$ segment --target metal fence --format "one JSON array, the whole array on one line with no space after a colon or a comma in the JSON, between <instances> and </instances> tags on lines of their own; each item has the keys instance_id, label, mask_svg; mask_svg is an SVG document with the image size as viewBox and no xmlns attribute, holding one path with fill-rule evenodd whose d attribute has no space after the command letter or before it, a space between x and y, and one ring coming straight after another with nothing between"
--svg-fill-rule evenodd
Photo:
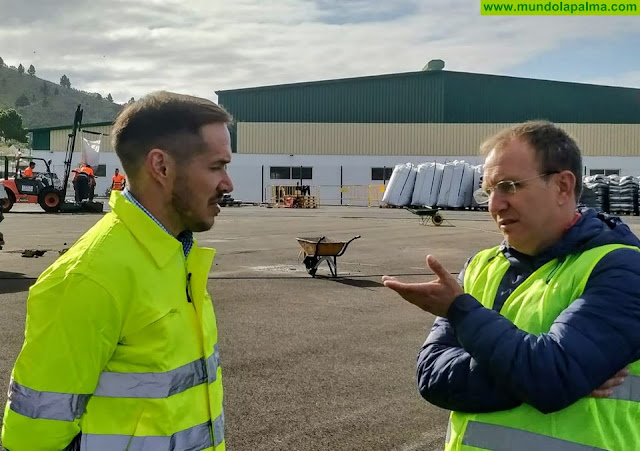
<instances>
[{"instance_id":1,"label":"metal fence","mask_svg":"<svg viewBox=\"0 0 640 451\"><path fill-rule=\"evenodd\" d=\"M269 203L281 205L287 202L290 197L303 196L309 196L314 197L317 204L321 206L357 206L370 207L381 206L382 198L385 189L385 185L378 185L271 185L265 187L265 199Z\"/></svg>"}]
</instances>

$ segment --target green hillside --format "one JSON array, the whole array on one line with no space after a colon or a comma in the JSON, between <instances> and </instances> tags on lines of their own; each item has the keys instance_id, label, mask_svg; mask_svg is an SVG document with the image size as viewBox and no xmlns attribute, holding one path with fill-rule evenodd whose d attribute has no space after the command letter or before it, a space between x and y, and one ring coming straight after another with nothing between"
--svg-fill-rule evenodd
<instances>
[{"instance_id":1,"label":"green hillside","mask_svg":"<svg viewBox=\"0 0 640 451\"><path fill-rule=\"evenodd\" d=\"M90 123L113 121L123 106L98 97L93 94L71 88L67 88L55 83L32 76L27 73L21 74L15 69L0 65L0 109L15 108L23 118L24 128L35 128L51 126L67 125L72 123L75 111L78 104L82 105L84 112L83 123ZM26 97L30 105L20 106L19 99L24 102ZM27 65L24 70L29 70Z\"/></svg>"}]
</instances>

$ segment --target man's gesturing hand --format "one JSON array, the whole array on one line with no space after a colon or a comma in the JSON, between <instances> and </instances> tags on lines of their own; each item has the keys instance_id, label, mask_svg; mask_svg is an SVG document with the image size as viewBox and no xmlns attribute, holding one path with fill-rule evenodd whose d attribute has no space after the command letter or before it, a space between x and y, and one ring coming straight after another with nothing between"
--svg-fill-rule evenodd
<instances>
[{"instance_id":1,"label":"man's gesturing hand","mask_svg":"<svg viewBox=\"0 0 640 451\"><path fill-rule=\"evenodd\" d=\"M426 259L427 264L437 277L437 279L426 283L403 283L397 280L395 277L385 276L382 279L384 286L394 290L406 300L424 310L438 316L446 317L448 311L455 298L464 293L456 279L432 256L428 255Z\"/></svg>"}]
</instances>

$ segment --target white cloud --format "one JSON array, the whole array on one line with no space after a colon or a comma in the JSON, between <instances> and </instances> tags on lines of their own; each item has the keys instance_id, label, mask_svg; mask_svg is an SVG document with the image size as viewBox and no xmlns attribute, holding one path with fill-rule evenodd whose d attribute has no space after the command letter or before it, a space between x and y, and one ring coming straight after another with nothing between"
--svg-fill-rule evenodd
<instances>
[{"instance_id":1,"label":"white cloud","mask_svg":"<svg viewBox=\"0 0 640 451\"><path fill-rule=\"evenodd\" d=\"M479 16L479 0L402 0L384 3L359 0L275 0L268 2L245 0L227 2L206 0L182 1L144 0L134 3L123 0L95 0L87 4L78 0L12 2L0 0L0 10L6 19L0 33L0 55L9 64L35 64L39 76L57 81L64 72L76 87L105 95L110 92L118 102L158 89L166 89L213 98L215 90L324 79L420 70L431 58L445 59L447 70L508 74L508 69L546 51L583 37L607 39L624 34L638 34L636 17L497 17ZM609 76L607 83L640 86L636 72ZM574 81L585 75L576 73Z\"/></svg>"},{"instance_id":2,"label":"white cloud","mask_svg":"<svg viewBox=\"0 0 640 451\"><path fill-rule=\"evenodd\" d=\"M622 73L615 77L582 78L579 79L580 82L596 84L613 86L630 87L640 88L640 70L636 71L631 71Z\"/></svg>"}]
</instances>

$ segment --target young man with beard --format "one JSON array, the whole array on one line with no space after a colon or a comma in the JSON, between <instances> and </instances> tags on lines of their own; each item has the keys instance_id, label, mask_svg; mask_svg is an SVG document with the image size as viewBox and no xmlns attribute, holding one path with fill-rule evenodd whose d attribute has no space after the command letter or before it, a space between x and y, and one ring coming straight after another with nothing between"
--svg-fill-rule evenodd
<instances>
[{"instance_id":1,"label":"young man with beard","mask_svg":"<svg viewBox=\"0 0 640 451\"><path fill-rule=\"evenodd\" d=\"M445 450L487 449L496 450L628 450L640 448L640 332L640 241L620 219L577 207L581 191L582 162L580 149L570 136L554 124L538 121L520 124L500 132L483 146L486 157L482 190L475 198L480 202L488 201L489 211L505 239L502 245L481 251L469 260L460 278L462 286L430 255L426 262L438 278L432 282L407 284L386 276L383 283L417 306L438 316L418 357L417 379L420 392L427 401L452 411Z\"/></svg>"},{"instance_id":2,"label":"young man with beard","mask_svg":"<svg viewBox=\"0 0 640 451\"><path fill-rule=\"evenodd\" d=\"M228 127L231 117L225 110L208 100L158 91L125 108L113 126L114 148L130 180L126 192L113 191L110 203L112 210L46 271L29 292L25 342L13 370L2 433L2 444L12 451L43 449L126 450L212 449L219 451L225 449L221 375L215 315L205 287L215 250L197 247L192 234L211 229L219 212L218 201L234 188L225 167L232 160Z\"/></svg>"}]
</instances>

